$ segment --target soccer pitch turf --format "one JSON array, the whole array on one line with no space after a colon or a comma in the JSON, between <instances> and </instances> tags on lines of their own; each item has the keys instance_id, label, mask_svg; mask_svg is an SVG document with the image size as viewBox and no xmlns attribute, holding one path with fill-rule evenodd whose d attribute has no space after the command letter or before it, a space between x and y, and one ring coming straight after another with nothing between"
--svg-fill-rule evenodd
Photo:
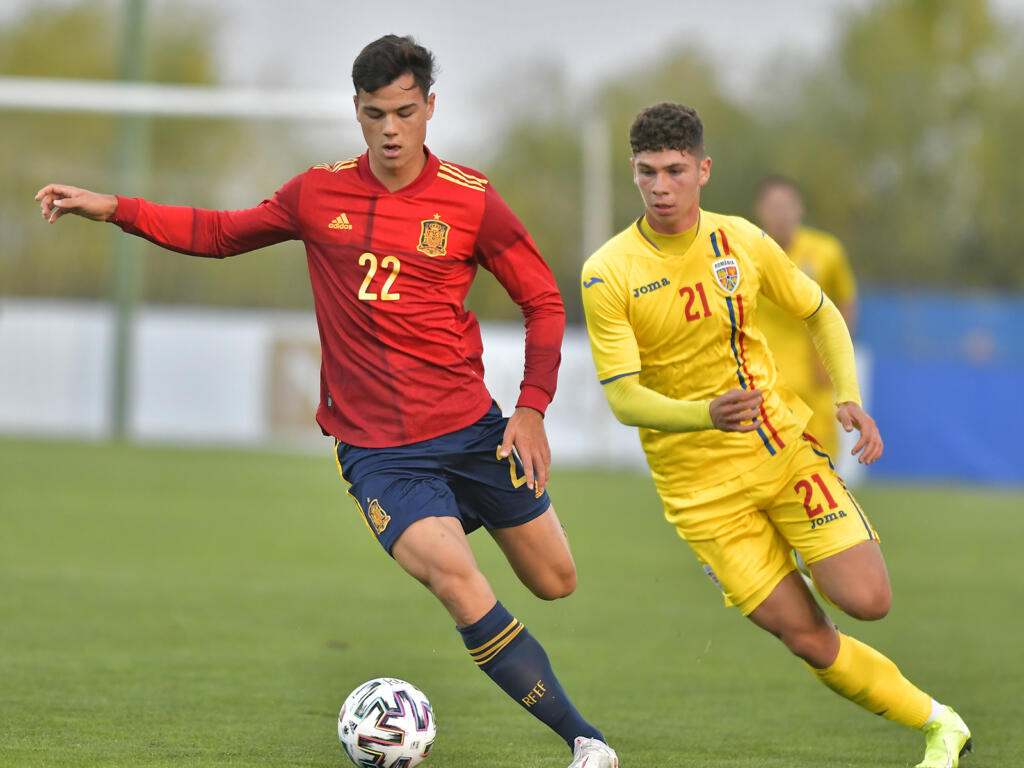
<instances>
[{"instance_id":1,"label":"soccer pitch turf","mask_svg":"<svg viewBox=\"0 0 1024 768\"><path fill-rule=\"evenodd\" d=\"M442 607L381 552L361 520L327 449L323 458L242 451L189 450L3 439L0 453L0 766L347 766L336 736L336 713L350 688L381 674L409 679L428 693L440 723L435 749L426 767L521 768L567 765L566 746L475 669ZM564 685L584 715L604 730L624 766L905 767L920 760L924 739L908 729L871 716L823 688L778 642L726 608L688 549L664 521L648 476L628 472L560 470L551 479L552 496L570 536L580 575L576 594L556 603L540 602L520 586L486 533L470 538L499 598L544 644ZM896 597L889 618L871 625L840 617L840 627L890 654L910 679L959 710L974 731L977 752L964 761L966 768L1024 766L1021 645L1024 577L1019 551L1024 535L1022 494L981 488L875 486L860 489L858 497L882 535Z\"/></svg>"}]
</instances>

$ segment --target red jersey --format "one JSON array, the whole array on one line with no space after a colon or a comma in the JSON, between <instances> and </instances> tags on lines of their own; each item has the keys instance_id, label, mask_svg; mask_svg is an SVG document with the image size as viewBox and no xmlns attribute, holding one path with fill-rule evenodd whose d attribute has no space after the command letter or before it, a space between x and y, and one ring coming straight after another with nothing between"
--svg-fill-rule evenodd
<instances>
[{"instance_id":1,"label":"red jersey","mask_svg":"<svg viewBox=\"0 0 1024 768\"><path fill-rule=\"evenodd\" d=\"M461 429L481 418L492 402L483 382L482 345L478 322L463 304L479 264L492 272L524 312L526 327L525 370L518 404L544 412L555 392L565 311L554 278L525 229L482 174L444 161L425 150L427 161L422 173L408 186L390 193L370 171L368 154L331 165L317 165L288 182L272 198L251 209L227 212L159 205L137 198L119 198L114 223L163 247L197 256L226 257L294 238L305 243L322 351L321 398L316 419L325 432L355 446L374 447L405 445Z\"/></svg>"}]
</instances>

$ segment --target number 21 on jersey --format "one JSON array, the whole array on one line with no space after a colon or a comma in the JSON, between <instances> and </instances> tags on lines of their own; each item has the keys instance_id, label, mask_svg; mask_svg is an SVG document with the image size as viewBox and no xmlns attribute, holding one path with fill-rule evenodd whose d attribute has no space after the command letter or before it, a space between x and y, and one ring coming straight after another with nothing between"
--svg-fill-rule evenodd
<instances>
[{"instance_id":1,"label":"number 21 on jersey","mask_svg":"<svg viewBox=\"0 0 1024 768\"><path fill-rule=\"evenodd\" d=\"M689 322L706 318L711 317L711 312L703 284L699 282L694 286L686 286L680 289L679 293L686 301L684 309L684 317ZM694 306L699 296L700 306Z\"/></svg>"}]
</instances>

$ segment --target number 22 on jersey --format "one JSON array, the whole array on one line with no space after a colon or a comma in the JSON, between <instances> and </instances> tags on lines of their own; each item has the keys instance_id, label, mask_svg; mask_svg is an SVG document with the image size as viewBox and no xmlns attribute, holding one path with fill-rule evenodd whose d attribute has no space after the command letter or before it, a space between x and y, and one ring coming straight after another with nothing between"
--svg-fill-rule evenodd
<instances>
[{"instance_id":1,"label":"number 22 on jersey","mask_svg":"<svg viewBox=\"0 0 1024 768\"><path fill-rule=\"evenodd\" d=\"M380 260L379 266L383 270L391 270L384 281L379 295L368 290L378 269L378 260L376 255L367 251L359 256L359 265L368 267L357 297L365 301L381 300L386 301L400 300L400 293L396 292L392 293L391 289L400 272L401 264L397 257L389 255Z\"/></svg>"}]
</instances>

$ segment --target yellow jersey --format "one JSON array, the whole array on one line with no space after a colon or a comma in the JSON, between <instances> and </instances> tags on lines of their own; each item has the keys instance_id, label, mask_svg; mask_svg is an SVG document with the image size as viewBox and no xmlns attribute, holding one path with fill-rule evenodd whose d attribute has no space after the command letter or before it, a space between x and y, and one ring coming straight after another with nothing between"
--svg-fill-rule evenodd
<instances>
[{"instance_id":1,"label":"yellow jersey","mask_svg":"<svg viewBox=\"0 0 1024 768\"><path fill-rule=\"evenodd\" d=\"M708 489L763 463L801 435L811 412L792 392L777 383L773 359L755 319L761 294L800 319L811 317L824 302L821 287L799 270L776 243L746 219L700 211L695 239L681 256L660 251L643 233L637 222L607 242L585 262L582 272L583 304L598 378L603 384L622 376L639 374L641 385L678 400L710 400L736 387L762 390L761 424L756 431L745 433L710 430L676 433L640 428L640 436L658 491Z\"/></svg>"},{"instance_id":2,"label":"yellow jersey","mask_svg":"<svg viewBox=\"0 0 1024 768\"><path fill-rule=\"evenodd\" d=\"M782 377L801 397L808 398L819 389L831 391L830 383L817 381L815 374L817 354L809 336L799 320L769 300L765 300L759 309L758 323L767 340ZM829 298L840 308L854 300L857 292L855 279L842 245L835 237L819 230L801 227L794 236L787 254L797 267L817 282Z\"/></svg>"}]
</instances>

